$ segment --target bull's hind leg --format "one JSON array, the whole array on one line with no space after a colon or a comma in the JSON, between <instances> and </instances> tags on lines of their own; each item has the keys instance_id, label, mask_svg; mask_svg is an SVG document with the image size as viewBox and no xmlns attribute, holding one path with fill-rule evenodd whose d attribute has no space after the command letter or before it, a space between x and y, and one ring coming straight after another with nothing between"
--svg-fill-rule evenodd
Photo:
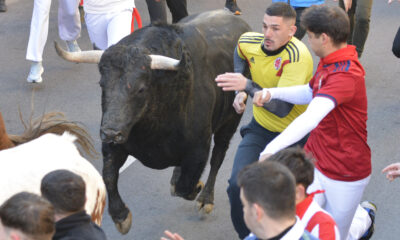
<instances>
[{"instance_id":1,"label":"bull's hind leg","mask_svg":"<svg viewBox=\"0 0 400 240\"><path fill-rule=\"evenodd\" d=\"M132 215L130 211L122 200L118 190L118 185L119 171L120 167L124 164L129 154L119 145L103 143L102 145L103 161L103 179L105 183L108 195L109 205L109 212L119 232L123 234L127 234L130 229L132 221Z\"/></svg>"},{"instance_id":2,"label":"bull's hind leg","mask_svg":"<svg viewBox=\"0 0 400 240\"><path fill-rule=\"evenodd\" d=\"M170 181L171 187L170 191L172 196L177 196L176 191L176 185L181 174L181 167L175 167L173 171L173 174Z\"/></svg>"},{"instance_id":3,"label":"bull's hind leg","mask_svg":"<svg viewBox=\"0 0 400 240\"><path fill-rule=\"evenodd\" d=\"M181 167L175 167L173 171L173 174L170 181L171 187L170 191L172 196L178 196L176 192L176 185L178 181L181 174ZM197 194L204 188L204 184L199 180L196 186L196 194Z\"/></svg>"},{"instance_id":4,"label":"bull's hind leg","mask_svg":"<svg viewBox=\"0 0 400 240\"><path fill-rule=\"evenodd\" d=\"M214 205L214 188L217 174L220 168L225 157L226 152L229 146L230 141L235 132L241 118L235 115L230 121L215 132L214 137L214 146L210 162L210 172L207 181L203 190L197 199L198 205L199 210L203 209L205 213L211 213L213 209Z\"/></svg>"},{"instance_id":5,"label":"bull's hind leg","mask_svg":"<svg viewBox=\"0 0 400 240\"><path fill-rule=\"evenodd\" d=\"M209 150L210 140L200 143L192 144L196 147L190 151L188 151L187 156L182 160L180 168L175 168L171 181L171 185L176 181L175 188L175 195L181 197L187 200L194 200L198 194L203 188L203 185L199 180L204 169L207 161Z\"/></svg>"}]
</instances>

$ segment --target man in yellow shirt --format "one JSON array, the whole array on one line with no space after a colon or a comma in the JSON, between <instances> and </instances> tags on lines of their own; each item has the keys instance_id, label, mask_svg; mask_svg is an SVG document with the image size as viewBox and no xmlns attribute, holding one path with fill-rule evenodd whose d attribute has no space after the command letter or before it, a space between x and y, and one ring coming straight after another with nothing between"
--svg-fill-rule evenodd
<instances>
[{"instance_id":1,"label":"man in yellow shirt","mask_svg":"<svg viewBox=\"0 0 400 240\"><path fill-rule=\"evenodd\" d=\"M270 5L267 9L263 19L263 33L248 32L242 35L235 50L235 73L227 73L217 76L216 83L226 91L237 91L233 106L238 114L244 113L247 96L253 96L254 92L261 88L283 87L307 84L311 78L313 66L312 56L305 45L293 36L296 31L296 13L291 6L281 1ZM241 239L245 238L249 233L243 219L242 205L240 201L240 190L237 184L237 175L243 167L258 160L260 153L266 145L282 132L295 118L305 111L307 105L294 105L278 100L267 103L262 107L253 106L253 120L239 131L243 138L237 150L228 189L228 194L231 206L231 217L233 224ZM245 78L242 74L248 65L252 80ZM298 143L304 145L305 139Z\"/></svg>"}]
</instances>

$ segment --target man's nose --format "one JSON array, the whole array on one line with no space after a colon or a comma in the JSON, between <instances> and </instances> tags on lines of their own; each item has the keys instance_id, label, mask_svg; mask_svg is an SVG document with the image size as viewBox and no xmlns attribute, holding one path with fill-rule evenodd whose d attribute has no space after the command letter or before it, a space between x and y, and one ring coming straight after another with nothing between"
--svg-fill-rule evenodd
<instances>
[{"instance_id":1,"label":"man's nose","mask_svg":"<svg viewBox=\"0 0 400 240\"><path fill-rule=\"evenodd\" d=\"M265 34L265 38L267 38L271 37L272 31L268 28L269 29L265 29L264 36Z\"/></svg>"}]
</instances>

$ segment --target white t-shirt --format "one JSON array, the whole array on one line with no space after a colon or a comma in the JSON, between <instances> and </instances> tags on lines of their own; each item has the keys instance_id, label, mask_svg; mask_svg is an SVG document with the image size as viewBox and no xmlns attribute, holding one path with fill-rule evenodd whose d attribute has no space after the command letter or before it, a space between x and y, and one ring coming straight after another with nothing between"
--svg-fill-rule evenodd
<instances>
[{"instance_id":1,"label":"white t-shirt","mask_svg":"<svg viewBox=\"0 0 400 240\"><path fill-rule=\"evenodd\" d=\"M135 4L134 0L84 0L84 10L86 13L95 14L99 14L112 13L121 11L129 9L129 10L133 10L134 7L135 9Z\"/></svg>"}]
</instances>

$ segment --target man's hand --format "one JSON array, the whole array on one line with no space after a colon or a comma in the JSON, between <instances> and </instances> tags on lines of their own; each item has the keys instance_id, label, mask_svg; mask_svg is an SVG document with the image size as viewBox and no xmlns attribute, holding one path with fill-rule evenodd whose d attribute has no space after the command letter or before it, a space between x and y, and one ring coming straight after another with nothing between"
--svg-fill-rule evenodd
<instances>
[{"instance_id":1,"label":"man's hand","mask_svg":"<svg viewBox=\"0 0 400 240\"><path fill-rule=\"evenodd\" d=\"M267 159L274 154L267 153L262 155L261 155L259 159L259 162L265 161Z\"/></svg>"},{"instance_id":2,"label":"man's hand","mask_svg":"<svg viewBox=\"0 0 400 240\"><path fill-rule=\"evenodd\" d=\"M239 92L236 96L234 100L233 106L235 110L238 114L242 114L245 110L246 105L245 102L247 98L247 94L244 92Z\"/></svg>"},{"instance_id":3,"label":"man's hand","mask_svg":"<svg viewBox=\"0 0 400 240\"><path fill-rule=\"evenodd\" d=\"M245 89L247 80L242 74L238 73L226 73L224 74L218 75L216 79L214 80L217 82L217 86L222 88L223 91L241 91Z\"/></svg>"},{"instance_id":4,"label":"man's hand","mask_svg":"<svg viewBox=\"0 0 400 240\"><path fill-rule=\"evenodd\" d=\"M352 0L343 0L345 9L345 10L347 13L350 8L351 8L352 4Z\"/></svg>"},{"instance_id":5,"label":"man's hand","mask_svg":"<svg viewBox=\"0 0 400 240\"><path fill-rule=\"evenodd\" d=\"M385 173L386 171L386 177L389 181L393 181L395 178L400 176L400 162L396 163L394 163L389 165L382 170L382 173Z\"/></svg>"},{"instance_id":6,"label":"man's hand","mask_svg":"<svg viewBox=\"0 0 400 240\"><path fill-rule=\"evenodd\" d=\"M345 9L345 12L349 12L347 11L351 8L352 2L352 0L343 0L344 5ZM339 0L333 0L336 2ZM393 0L389 0L387 1L391 1Z\"/></svg>"},{"instance_id":7,"label":"man's hand","mask_svg":"<svg viewBox=\"0 0 400 240\"><path fill-rule=\"evenodd\" d=\"M164 230L164 234L169 238L161 237L161 240L184 240L183 237L182 238L179 234L175 233L171 233L170 231L166 230L165 232Z\"/></svg>"},{"instance_id":8,"label":"man's hand","mask_svg":"<svg viewBox=\"0 0 400 240\"><path fill-rule=\"evenodd\" d=\"M393 1L394 0L388 0L388 4L391 4ZM397 1L400 2L400 0Z\"/></svg>"},{"instance_id":9,"label":"man's hand","mask_svg":"<svg viewBox=\"0 0 400 240\"><path fill-rule=\"evenodd\" d=\"M263 89L263 90L255 92L253 99L253 104L259 107L262 107L264 104L265 103L270 101L271 97L271 95L268 89Z\"/></svg>"}]
</instances>

